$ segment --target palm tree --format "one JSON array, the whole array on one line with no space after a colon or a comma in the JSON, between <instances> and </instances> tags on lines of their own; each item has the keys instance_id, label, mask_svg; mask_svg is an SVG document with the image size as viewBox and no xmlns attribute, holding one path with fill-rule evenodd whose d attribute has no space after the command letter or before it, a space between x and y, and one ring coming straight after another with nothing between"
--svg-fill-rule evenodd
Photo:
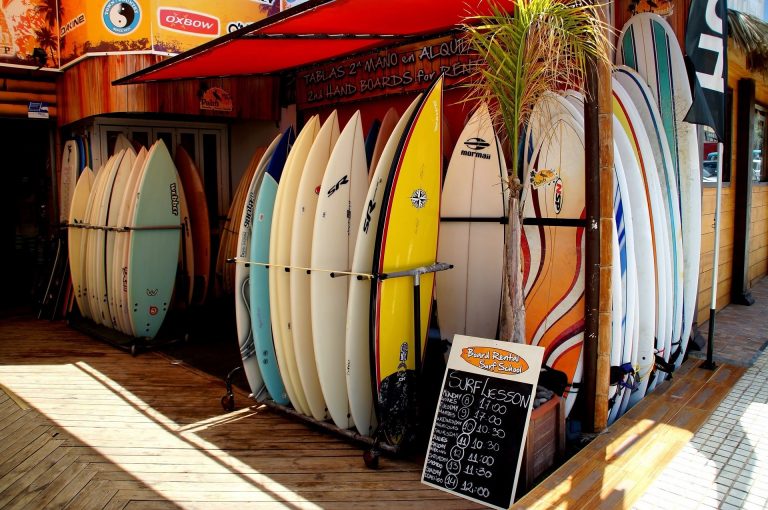
<instances>
[{"instance_id":1,"label":"palm tree","mask_svg":"<svg viewBox=\"0 0 768 510\"><path fill-rule=\"evenodd\" d=\"M514 155L534 107L546 93L571 88L579 89L585 81L587 67L591 59L609 63L607 33L607 25L601 20L599 7L579 0L510 0L490 0L492 4L491 14L467 18L465 27L469 44L482 58L475 70L469 86L468 101L485 100L494 105L494 120L500 133L504 133ZM521 343L525 341L525 310L522 292L522 269L520 249L522 214L520 174L520 157L511 157L512 168L508 170L510 191L510 226L507 230L505 259L505 278L501 338Z\"/></svg>"},{"instance_id":2,"label":"palm tree","mask_svg":"<svg viewBox=\"0 0 768 510\"><path fill-rule=\"evenodd\" d=\"M35 11L42 16L50 30L56 30L57 24L63 20L64 11L61 0L42 0L44 1L35 7Z\"/></svg>"},{"instance_id":3,"label":"palm tree","mask_svg":"<svg viewBox=\"0 0 768 510\"><path fill-rule=\"evenodd\" d=\"M34 32L39 46L48 52L52 61L56 63L56 56L55 51L58 43L58 39L50 28L43 26Z\"/></svg>"}]
</instances>

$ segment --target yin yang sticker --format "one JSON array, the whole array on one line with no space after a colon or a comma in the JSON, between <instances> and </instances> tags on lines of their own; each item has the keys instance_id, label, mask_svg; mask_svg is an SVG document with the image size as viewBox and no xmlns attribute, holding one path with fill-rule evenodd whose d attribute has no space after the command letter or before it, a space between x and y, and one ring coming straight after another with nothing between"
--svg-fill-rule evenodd
<instances>
[{"instance_id":1,"label":"yin yang sticker","mask_svg":"<svg viewBox=\"0 0 768 510\"><path fill-rule=\"evenodd\" d=\"M121 36L129 34L135 30L140 22L141 14L140 8L138 4L135 0L108 0L103 9L102 18L105 25L108 30L113 33Z\"/></svg>"}]
</instances>

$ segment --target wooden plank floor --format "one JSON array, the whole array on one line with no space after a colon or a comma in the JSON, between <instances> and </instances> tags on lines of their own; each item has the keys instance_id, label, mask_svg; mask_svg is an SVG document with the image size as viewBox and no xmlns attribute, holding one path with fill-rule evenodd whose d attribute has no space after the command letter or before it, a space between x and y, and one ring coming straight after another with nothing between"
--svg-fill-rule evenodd
<instances>
[{"instance_id":1,"label":"wooden plank floor","mask_svg":"<svg viewBox=\"0 0 768 510\"><path fill-rule=\"evenodd\" d=\"M414 461L382 457L380 471L371 471L363 465L361 449L264 408L246 407L225 415L218 401L224 392L223 383L158 354L148 353L136 358L70 330L62 323L4 318L0 324L0 508L142 509L187 508L196 509L351 508L476 508L471 503L420 484L421 465ZM238 407L249 404L245 394L236 393Z\"/></svg>"},{"instance_id":2,"label":"wooden plank floor","mask_svg":"<svg viewBox=\"0 0 768 510\"><path fill-rule=\"evenodd\" d=\"M675 374L673 380L665 383L636 406L514 505L514 509L548 510L553 509L630 509L670 461L684 446L736 383L746 369L722 364L714 371L699 369L701 361L690 359Z\"/></svg>"}]
</instances>

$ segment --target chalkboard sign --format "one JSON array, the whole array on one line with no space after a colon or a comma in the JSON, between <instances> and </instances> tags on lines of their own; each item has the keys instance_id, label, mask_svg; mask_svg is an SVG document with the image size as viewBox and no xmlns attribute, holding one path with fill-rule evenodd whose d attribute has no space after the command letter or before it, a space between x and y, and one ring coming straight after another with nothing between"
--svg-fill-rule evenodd
<instances>
[{"instance_id":1,"label":"chalkboard sign","mask_svg":"<svg viewBox=\"0 0 768 510\"><path fill-rule=\"evenodd\" d=\"M517 344L456 335L442 386L422 475L421 482L495 508L508 509L513 502L528 424L544 351L541 347Z\"/></svg>"}]
</instances>

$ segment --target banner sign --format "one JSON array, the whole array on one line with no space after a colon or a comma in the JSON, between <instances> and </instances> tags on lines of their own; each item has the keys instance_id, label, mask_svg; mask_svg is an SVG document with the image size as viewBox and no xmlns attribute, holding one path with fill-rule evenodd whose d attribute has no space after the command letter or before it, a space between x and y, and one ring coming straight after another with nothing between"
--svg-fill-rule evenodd
<instances>
[{"instance_id":1,"label":"banner sign","mask_svg":"<svg viewBox=\"0 0 768 510\"><path fill-rule=\"evenodd\" d=\"M685 40L685 49L694 71L693 86L693 104L684 120L691 123L710 126L715 132L720 142L725 142L726 123L727 55L727 33L726 0L693 0L690 8Z\"/></svg>"},{"instance_id":2,"label":"banner sign","mask_svg":"<svg viewBox=\"0 0 768 510\"><path fill-rule=\"evenodd\" d=\"M43 119L49 119L49 111L48 104L44 102L29 102L28 107L28 118Z\"/></svg>"},{"instance_id":3,"label":"banner sign","mask_svg":"<svg viewBox=\"0 0 768 510\"><path fill-rule=\"evenodd\" d=\"M89 53L151 51L169 53L179 53L250 24L278 11L280 6L249 0L229 0L225 2L212 2L205 0L60 0L62 27L57 33L61 44L62 64L66 64L79 57Z\"/></svg>"},{"instance_id":4,"label":"banner sign","mask_svg":"<svg viewBox=\"0 0 768 510\"><path fill-rule=\"evenodd\" d=\"M471 74L474 64L479 61L478 57L470 52L469 44L462 39L449 36L395 48L387 49L312 68L297 74L297 108L311 108L334 103L353 102L393 93L401 94L426 89L441 73L445 73L446 86L452 85Z\"/></svg>"},{"instance_id":5,"label":"banner sign","mask_svg":"<svg viewBox=\"0 0 768 510\"><path fill-rule=\"evenodd\" d=\"M455 335L434 421L422 475L423 483L494 508L507 509L512 505L522 458L523 450L544 352L542 347Z\"/></svg>"},{"instance_id":6,"label":"banner sign","mask_svg":"<svg viewBox=\"0 0 768 510\"><path fill-rule=\"evenodd\" d=\"M232 99L229 93L220 87L212 87L204 91L200 100L200 110L206 110L227 112L231 112L233 108L233 104Z\"/></svg>"},{"instance_id":7,"label":"banner sign","mask_svg":"<svg viewBox=\"0 0 768 510\"><path fill-rule=\"evenodd\" d=\"M59 29L57 3L43 0L3 0L0 6L0 64L27 65L37 67L48 67L55 68L59 66ZM43 49L47 58L44 63L33 57L35 48Z\"/></svg>"}]
</instances>

